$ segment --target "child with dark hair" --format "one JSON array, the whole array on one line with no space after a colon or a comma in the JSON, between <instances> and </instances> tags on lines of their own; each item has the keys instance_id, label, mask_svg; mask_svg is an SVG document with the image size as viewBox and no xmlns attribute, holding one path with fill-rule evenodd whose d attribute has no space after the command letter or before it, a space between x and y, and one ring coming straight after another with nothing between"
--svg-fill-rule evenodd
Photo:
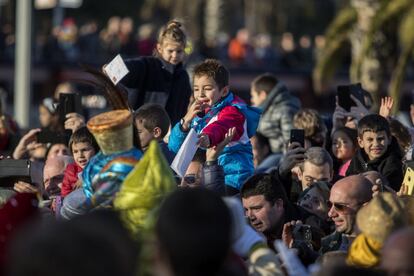
<instances>
[{"instance_id":1,"label":"child with dark hair","mask_svg":"<svg viewBox=\"0 0 414 276\"><path fill-rule=\"evenodd\" d=\"M92 157L99 151L99 147L95 139L86 127L82 127L75 131L72 135L69 142L69 148L72 153L75 162L67 166L64 174L64 178L62 184L61 192L61 196L64 197L74 190L79 179L79 175Z\"/></svg>"},{"instance_id":2,"label":"child with dark hair","mask_svg":"<svg viewBox=\"0 0 414 276\"><path fill-rule=\"evenodd\" d=\"M355 154L357 150L358 146L357 137L357 130L345 127L341 127L336 129L332 134L332 153L338 163L338 170L335 169L335 174L344 177L352 158Z\"/></svg>"},{"instance_id":3,"label":"child with dark hair","mask_svg":"<svg viewBox=\"0 0 414 276\"><path fill-rule=\"evenodd\" d=\"M388 180L389 184L394 190L399 191L403 179L402 156L402 152L395 138L391 135L389 123L384 117L376 114L371 114L362 118L358 123L358 143L360 147L352 160L346 173L347 176L361 173L372 170L377 171L383 175Z\"/></svg>"},{"instance_id":4,"label":"child with dark hair","mask_svg":"<svg viewBox=\"0 0 414 276\"><path fill-rule=\"evenodd\" d=\"M242 184L248 177L252 175L254 170L252 148L249 138L255 134L260 114L259 110L248 106L243 100L233 94L229 89L229 72L218 60L208 59L194 67L193 83L195 100L188 110L187 114L181 120L172 130L169 142L170 149L177 153L191 128L193 128L199 135L199 145L203 148L208 148L215 147L225 139L226 134L231 128L235 128L235 134L232 140L224 149L218 158L218 164L222 166L225 173L225 183L228 187L227 192L231 194L237 194Z\"/></svg>"},{"instance_id":5,"label":"child with dark hair","mask_svg":"<svg viewBox=\"0 0 414 276\"><path fill-rule=\"evenodd\" d=\"M152 140L156 140L159 144L162 151L169 164L171 164L174 158L175 154L168 149L168 145L162 140L168 132L170 125L170 120L168 115L165 109L161 105L155 104L145 104L136 111L134 115L134 122L138 132L138 137L142 150L145 151L149 145Z\"/></svg>"}]
</instances>

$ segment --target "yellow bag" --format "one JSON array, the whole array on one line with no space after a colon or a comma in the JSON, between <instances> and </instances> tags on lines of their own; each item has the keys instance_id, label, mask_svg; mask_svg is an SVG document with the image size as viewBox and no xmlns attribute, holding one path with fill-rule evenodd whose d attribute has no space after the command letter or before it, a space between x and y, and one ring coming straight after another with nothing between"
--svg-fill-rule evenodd
<instances>
[{"instance_id":1,"label":"yellow bag","mask_svg":"<svg viewBox=\"0 0 414 276\"><path fill-rule=\"evenodd\" d=\"M116 196L114 202L114 208L120 212L123 221L125 225L135 237L139 230L144 230L152 227L155 219L150 213L154 211L161 203L165 196L175 189L176 185L172 172L159 147L157 141L152 141L149 147L140 161L136 164L134 168L128 175L124 181L120 190Z\"/></svg>"}]
</instances>

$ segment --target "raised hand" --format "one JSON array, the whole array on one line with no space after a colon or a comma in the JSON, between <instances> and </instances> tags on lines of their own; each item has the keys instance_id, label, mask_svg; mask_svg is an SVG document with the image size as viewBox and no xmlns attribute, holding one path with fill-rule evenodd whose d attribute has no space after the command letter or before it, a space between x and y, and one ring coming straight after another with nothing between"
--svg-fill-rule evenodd
<instances>
[{"instance_id":1,"label":"raised hand","mask_svg":"<svg viewBox=\"0 0 414 276\"><path fill-rule=\"evenodd\" d=\"M64 124L64 128L67 129L71 130L73 134L77 129L78 129L84 126L85 126L85 120L83 116L77 113L69 113L66 115L66 119Z\"/></svg>"},{"instance_id":2,"label":"raised hand","mask_svg":"<svg viewBox=\"0 0 414 276\"><path fill-rule=\"evenodd\" d=\"M225 137L222 142L221 142L217 145L213 147L208 148L206 152L206 161L212 161L216 160L226 145L232 141L236 133L236 129L234 126L232 129L231 127L225 135Z\"/></svg>"},{"instance_id":3,"label":"raised hand","mask_svg":"<svg viewBox=\"0 0 414 276\"><path fill-rule=\"evenodd\" d=\"M294 143L290 144L288 149L286 153L279 166L279 173L282 174L286 174L292 170L296 165L302 162L305 158L305 149L297 142L292 142Z\"/></svg>"},{"instance_id":4,"label":"raised hand","mask_svg":"<svg viewBox=\"0 0 414 276\"><path fill-rule=\"evenodd\" d=\"M381 105L379 111L379 115L383 116L383 117L387 118L390 116L394 101L393 101L392 97L383 97L385 98L381 98Z\"/></svg>"},{"instance_id":5,"label":"raised hand","mask_svg":"<svg viewBox=\"0 0 414 276\"><path fill-rule=\"evenodd\" d=\"M12 155L13 159L19 159L23 157L28 151L35 149L43 145L39 143L37 143L37 134L42 130L39 128L36 129L32 129L20 139L19 143L16 147Z\"/></svg>"}]
</instances>

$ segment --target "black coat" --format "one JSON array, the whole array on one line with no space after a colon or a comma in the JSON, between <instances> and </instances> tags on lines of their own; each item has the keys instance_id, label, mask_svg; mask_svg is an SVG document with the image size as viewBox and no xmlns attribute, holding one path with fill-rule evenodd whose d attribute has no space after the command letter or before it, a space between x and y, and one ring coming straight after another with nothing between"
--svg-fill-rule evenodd
<instances>
[{"instance_id":1,"label":"black coat","mask_svg":"<svg viewBox=\"0 0 414 276\"><path fill-rule=\"evenodd\" d=\"M121 84L128 88L128 100L131 107L135 110L146 103L155 103L159 104L165 108L171 120L171 124L174 126L186 113L192 91L191 88L188 74L181 63L175 66L162 61L162 60L156 57L140 57L132 59L126 59L125 64L130 72L122 79Z\"/></svg>"},{"instance_id":2,"label":"black coat","mask_svg":"<svg viewBox=\"0 0 414 276\"><path fill-rule=\"evenodd\" d=\"M393 137L390 145L384 155L379 158L374 160L370 160L364 150L364 149L359 148L357 152L353 158L346 173L346 176L353 175L369 171L377 171L383 175L388 181L388 185L396 191L399 191L403 180L403 175L402 154L401 150L395 138Z\"/></svg>"}]
</instances>

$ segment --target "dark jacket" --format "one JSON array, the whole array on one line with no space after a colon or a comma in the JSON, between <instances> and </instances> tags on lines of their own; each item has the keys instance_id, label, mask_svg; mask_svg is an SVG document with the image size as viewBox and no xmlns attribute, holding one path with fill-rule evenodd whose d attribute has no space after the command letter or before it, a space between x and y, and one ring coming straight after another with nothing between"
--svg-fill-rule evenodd
<instances>
[{"instance_id":1,"label":"dark jacket","mask_svg":"<svg viewBox=\"0 0 414 276\"><path fill-rule=\"evenodd\" d=\"M202 169L203 181L204 187L215 192L221 196L225 196L225 189L224 172L222 166L219 165L217 161L215 162L205 162Z\"/></svg>"},{"instance_id":2,"label":"dark jacket","mask_svg":"<svg viewBox=\"0 0 414 276\"><path fill-rule=\"evenodd\" d=\"M392 136L392 141L384 155L379 158L374 160L370 160L364 150L364 149L359 148L352 160L346 173L346 176L362 173L368 171L377 171L383 175L388 181L388 185L396 191L399 191L403 180L403 170L402 159L403 155L396 139Z\"/></svg>"},{"instance_id":3,"label":"dark jacket","mask_svg":"<svg viewBox=\"0 0 414 276\"><path fill-rule=\"evenodd\" d=\"M191 88L188 74L181 63L175 66L171 64L167 63L156 57L141 57L137 58L124 60L129 72L120 83L128 88L128 100L131 107L135 110L146 103L155 103L159 104L165 108L171 120L173 127L186 113L192 91Z\"/></svg>"},{"instance_id":4,"label":"dark jacket","mask_svg":"<svg viewBox=\"0 0 414 276\"><path fill-rule=\"evenodd\" d=\"M273 153L279 153L283 152L285 146L290 138L290 131L292 127L294 114L300 109L301 104L298 98L292 95L287 88L282 82L279 82L269 93L264 101L260 106L263 112L259 122L259 125L257 131L269 139L270 146Z\"/></svg>"},{"instance_id":5,"label":"dark jacket","mask_svg":"<svg viewBox=\"0 0 414 276\"><path fill-rule=\"evenodd\" d=\"M163 154L169 165L172 163L175 157L175 154L171 151L169 150L168 145L168 144L162 141L160 141L159 144L161 150Z\"/></svg>"}]
</instances>

